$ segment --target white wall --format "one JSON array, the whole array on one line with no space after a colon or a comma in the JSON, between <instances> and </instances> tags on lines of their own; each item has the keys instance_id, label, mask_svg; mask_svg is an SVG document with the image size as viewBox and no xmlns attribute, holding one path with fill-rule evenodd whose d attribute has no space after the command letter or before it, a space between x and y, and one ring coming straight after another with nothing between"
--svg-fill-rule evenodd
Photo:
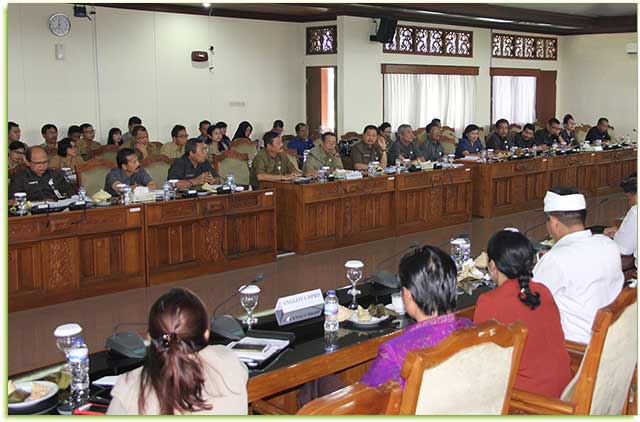
<instances>
[{"instance_id":1,"label":"white wall","mask_svg":"<svg viewBox=\"0 0 640 422\"><path fill-rule=\"evenodd\" d=\"M98 7L92 21L71 17L71 33L62 39L50 34L47 25L49 16L56 12L73 16L71 4L10 4L8 8L9 94L8 119L17 121L23 129L23 139L32 145L42 142L39 130L43 123L51 122L57 125L62 135L70 125L88 121L95 125L101 141L111 126L116 126L126 130L127 117L139 114L154 140L169 141L171 127L175 124L185 124L190 135L197 135L197 123L203 119L226 121L232 134L241 120L249 120L254 126L254 139L270 128L274 119L290 122L304 120L304 94L298 87L305 85L302 69L304 42L300 40L300 24L136 11ZM215 47L214 68L210 73L207 64L192 64L189 53L193 50L207 50L210 44ZM55 61L54 43L64 43L66 54L65 61ZM230 107L229 102L244 102L244 106Z\"/></svg>"},{"instance_id":2,"label":"white wall","mask_svg":"<svg viewBox=\"0 0 640 422\"><path fill-rule=\"evenodd\" d=\"M598 118L603 116L608 118L617 135L633 134L632 129L638 129L638 61L637 54L627 54L624 49L627 43L638 42L637 33L625 33L621 34L587 35L563 37L562 62L562 70L559 74L560 85L557 108L557 115L562 116L566 113L571 113L578 123L596 124Z\"/></svg>"}]
</instances>

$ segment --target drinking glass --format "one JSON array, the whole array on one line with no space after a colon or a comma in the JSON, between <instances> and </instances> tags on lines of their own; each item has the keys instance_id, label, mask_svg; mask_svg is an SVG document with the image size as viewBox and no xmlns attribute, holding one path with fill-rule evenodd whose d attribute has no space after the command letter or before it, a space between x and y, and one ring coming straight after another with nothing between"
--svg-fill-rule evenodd
<instances>
[{"instance_id":1,"label":"drinking glass","mask_svg":"<svg viewBox=\"0 0 640 422\"><path fill-rule=\"evenodd\" d=\"M58 385L64 390L67 386L71 379L71 368L68 362L68 353L76 339L82 336L82 329L80 325L75 323L69 323L58 326L55 330L54 333L57 348L64 354L67 361L61 371L61 380ZM69 401L68 399L62 402L63 407L69 405Z\"/></svg>"},{"instance_id":2,"label":"drinking glass","mask_svg":"<svg viewBox=\"0 0 640 422\"><path fill-rule=\"evenodd\" d=\"M116 189L120 196L120 204L124 205L125 203L125 201L124 194L128 185L127 185L123 183L120 183L116 185Z\"/></svg>"},{"instance_id":3,"label":"drinking glass","mask_svg":"<svg viewBox=\"0 0 640 422\"><path fill-rule=\"evenodd\" d=\"M247 313L246 323L248 329L251 329L252 325L256 324L259 320L253 316L253 310L257 307L259 300L260 288L255 285L249 285L247 286L243 286L239 289L241 296L240 300L242 306Z\"/></svg>"},{"instance_id":4,"label":"drinking glass","mask_svg":"<svg viewBox=\"0 0 640 422\"><path fill-rule=\"evenodd\" d=\"M16 210L16 214L19 215L26 215L27 213L27 194L24 192L16 192L14 195Z\"/></svg>"},{"instance_id":5,"label":"drinking glass","mask_svg":"<svg viewBox=\"0 0 640 422\"><path fill-rule=\"evenodd\" d=\"M170 190L170 195L172 199L175 199L177 195L176 195L178 180L176 179L171 179L167 180L167 182L169 184Z\"/></svg>"},{"instance_id":6,"label":"drinking glass","mask_svg":"<svg viewBox=\"0 0 640 422\"><path fill-rule=\"evenodd\" d=\"M355 304L356 296L361 293L356 287L357 283L359 282L363 275L363 271L364 265L361 261L357 260L350 260L345 263L346 273L348 279L352 285L352 288L348 290L348 294L352 295L353 298L352 305Z\"/></svg>"},{"instance_id":7,"label":"drinking glass","mask_svg":"<svg viewBox=\"0 0 640 422\"><path fill-rule=\"evenodd\" d=\"M450 252L453 259L456 265L457 270L459 271L462 269L464 262L470 258L470 252L471 246L468 238L455 238L450 241Z\"/></svg>"}]
</instances>

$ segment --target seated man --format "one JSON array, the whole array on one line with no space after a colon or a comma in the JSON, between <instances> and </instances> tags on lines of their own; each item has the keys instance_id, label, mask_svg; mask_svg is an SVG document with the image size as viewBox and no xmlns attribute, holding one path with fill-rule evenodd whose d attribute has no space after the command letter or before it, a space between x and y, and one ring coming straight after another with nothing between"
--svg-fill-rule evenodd
<instances>
[{"instance_id":1,"label":"seated man","mask_svg":"<svg viewBox=\"0 0 640 422\"><path fill-rule=\"evenodd\" d=\"M50 123L42 126L41 133L44 139L44 143L40 145L45 149L45 151L48 157L54 157L57 153L57 143L58 131L56 126Z\"/></svg>"},{"instance_id":2,"label":"seated man","mask_svg":"<svg viewBox=\"0 0 640 422\"><path fill-rule=\"evenodd\" d=\"M419 151L426 161L436 161L444 157L444 149L440 142L441 132L441 128L437 122L433 122L426 126L426 132L427 134L425 142L419 146Z\"/></svg>"},{"instance_id":3,"label":"seated man","mask_svg":"<svg viewBox=\"0 0 640 422\"><path fill-rule=\"evenodd\" d=\"M272 131L278 133L279 135L283 135L284 133L284 122L281 120L276 120L273 122L273 126L271 130Z\"/></svg>"},{"instance_id":4,"label":"seated man","mask_svg":"<svg viewBox=\"0 0 640 422\"><path fill-rule=\"evenodd\" d=\"M162 154L170 158L181 158L184 154L184 147L188 139L188 134L185 127L181 125L175 125L172 129L171 133L172 141L168 143L163 144L160 150L160 154ZM206 142L206 140L201 140L199 136L197 139Z\"/></svg>"},{"instance_id":5,"label":"seated man","mask_svg":"<svg viewBox=\"0 0 640 422\"><path fill-rule=\"evenodd\" d=\"M26 192L28 201L59 200L74 196L75 190L72 185L67 182L64 175L61 171L48 168L48 158L44 147L40 146L34 146L27 149L26 153L27 169L14 175L9 184L9 199L13 199L16 192Z\"/></svg>"},{"instance_id":6,"label":"seated man","mask_svg":"<svg viewBox=\"0 0 640 422\"><path fill-rule=\"evenodd\" d=\"M279 181L292 180L301 174L300 172L289 159L283 149L283 145L281 137L278 133L270 131L264 134L263 139L265 147L258 152L254 158L252 164L250 177L252 186L257 189L260 181Z\"/></svg>"},{"instance_id":7,"label":"seated man","mask_svg":"<svg viewBox=\"0 0 640 422\"><path fill-rule=\"evenodd\" d=\"M207 149L205 143L194 138L187 141L185 145L185 152L183 156L175 160L169 169L167 179L178 179L178 188L182 189L206 183L212 184L216 182L217 178L216 172L207 158Z\"/></svg>"},{"instance_id":8,"label":"seated man","mask_svg":"<svg viewBox=\"0 0 640 422\"><path fill-rule=\"evenodd\" d=\"M25 157L27 146L23 143L19 141L14 141L9 144L8 164L8 168L11 169L23 164L26 164Z\"/></svg>"},{"instance_id":9,"label":"seated man","mask_svg":"<svg viewBox=\"0 0 640 422\"><path fill-rule=\"evenodd\" d=\"M550 148L553 144L568 145L566 141L560 134L561 129L559 120L554 117L548 120L546 128L538 130L535 134L535 141L534 141L536 145L545 145Z\"/></svg>"},{"instance_id":10,"label":"seated man","mask_svg":"<svg viewBox=\"0 0 640 422\"><path fill-rule=\"evenodd\" d=\"M593 142L599 140L604 142L612 140L608 133L609 123L607 118L602 117L598 119L597 126L591 128L586 134L585 141Z\"/></svg>"},{"instance_id":11,"label":"seated man","mask_svg":"<svg viewBox=\"0 0 640 422\"><path fill-rule=\"evenodd\" d=\"M404 160L407 159L413 162L416 160L424 161L423 155L419 150L415 143L415 137L411 126L407 124L403 124L398 127L397 133L399 138L390 146L388 153L388 162L391 166L395 164L396 159Z\"/></svg>"},{"instance_id":12,"label":"seated man","mask_svg":"<svg viewBox=\"0 0 640 422\"><path fill-rule=\"evenodd\" d=\"M619 228L617 227L608 227L604 232L605 235L613 239L617 244L622 256L633 256L636 269L637 267L637 250L638 236L637 227L638 223L637 210L637 173L635 171L621 182L621 186L631 206ZM632 269L633 265L625 263L623 265L623 270Z\"/></svg>"},{"instance_id":13,"label":"seated man","mask_svg":"<svg viewBox=\"0 0 640 422\"><path fill-rule=\"evenodd\" d=\"M114 196L119 196L120 194L117 189L117 184L125 184L129 186L133 189L138 186L145 186L151 189L156 189L156 184L149 175L144 168L140 166L136 153L131 149L125 148L119 150L116 156L116 163L118 167L110 170L105 179L105 183L104 190Z\"/></svg>"},{"instance_id":14,"label":"seated man","mask_svg":"<svg viewBox=\"0 0 640 422\"><path fill-rule=\"evenodd\" d=\"M129 148L134 149L134 142L133 144L134 138L133 132L136 127L142 125L142 120L136 116L131 116L128 121L128 132L122 135L121 148Z\"/></svg>"},{"instance_id":15,"label":"seated man","mask_svg":"<svg viewBox=\"0 0 640 422\"><path fill-rule=\"evenodd\" d=\"M204 120L200 122L198 127L199 129L200 135L196 138L206 143L208 139L208 129L211 125L211 122L207 120ZM188 138L188 135L185 139L185 143ZM173 130L172 132L172 138L173 136ZM185 131L186 133L186 128Z\"/></svg>"},{"instance_id":16,"label":"seated man","mask_svg":"<svg viewBox=\"0 0 640 422\"><path fill-rule=\"evenodd\" d=\"M339 154L336 150L337 138L335 134L331 132L326 132L321 135L322 142L309 151L306 161L304 163L302 171L306 175L311 176L315 176L321 167L329 167L332 172L336 169L343 169L343 164Z\"/></svg>"},{"instance_id":17,"label":"seated man","mask_svg":"<svg viewBox=\"0 0 640 422\"><path fill-rule=\"evenodd\" d=\"M454 313L457 301L456 288L456 265L448 254L433 246L425 246L405 255L400 262L398 276L400 281L402 297L407 314L417 322L408 327L398 336L387 341L380 345L377 356L360 381L374 388L389 381L397 381L404 387L405 380L400 376L405 356L409 351L433 347L443 340L452 332L471 325L471 321L465 318L457 318Z\"/></svg>"},{"instance_id":18,"label":"seated man","mask_svg":"<svg viewBox=\"0 0 640 422\"><path fill-rule=\"evenodd\" d=\"M487 149L491 149L495 151L507 151L514 146L513 141L509 135L509 122L505 119L499 119L495 124L495 130L488 139L486 147Z\"/></svg>"},{"instance_id":19,"label":"seated man","mask_svg":"<svg viewBox=\"0 0 640 422\"><path fill-rule=\"evenodd\" d=\"M288 149L295 149L300 163L302 159L305 150L310 150L315 146L312 140L308 138L308 126L303 123L299 123L295 126L296 136L290 140L287 146Z\"/></svg>"},{"instance_id":20,"label":"seated man","mask_svg":"<svg viewBox=\"0 0 640 422\"><path fill-rule=\"evenodd\" d=\"M14 122L10 121L9 123L8 121L8 141L9 143L17 141L20 141L21 134L21 130L18 124Z\"/></svg>"},{"instance_id":21,"label":"seated man","mask_svg":"<svg viewBox=\"0 0 640 422\"><path fill-rule=\"evenodd\" d=\"M79 126L75 125L71 125L68 129L67 137L71 139L75 144L78 144L81 138L82 134L82 130Z\"/></svg>"},{"instance_id":22,"label":"seated man","mask_svg":"<svg viewBox=\"0 0 640 422\"><path fill-rule=\"evenodd\" d=\"M138 157L139 160L142 161L150 155L155 154L159 152L154 146L150 145L149 140L149 135L147 129L141 125L137 125L133 130L133 137L134 135L132 146L128 146L124 142L120 145L119 149L128 148L133 149Z\"/></svg>"},{"instance_id":23,"label":"seated man","mask_svg":"<svg viewBox=\"0 0 640 422\"><path fill-rule=\"evenodd\" d=\"M387 166L387 156L386 143L383 137L378 137L378 131L376 126L372 125L368 125L363 129L362 141L356 143L352 146L351 155L355 170L362 170L366 171L368 168L368 164L373 161L378 161L383 169Z\"/></svg>"},{"instance_id":24,"label":"seated man","mask_svg":"<svg viewBox=\"0 0 640 422\"><path fill-rule=\"evenodd\" d=\"M540 146L536 141L534 137L535 127L532 123L526 123L521 132L515 134L513 138L513 142L516 147L521 148L531 148L535 145Z\"/></svg>"},{"instance_id":25,"label":"seated man","mask_svg":"<svg viewBox=\"0 0 640 422\"><path fill-rule=\"evenodd\" d=\"M591 329L596 312L613 301L622 289L624 280L621 268L620 252L615 242L603 235L593 235L590 230L584 229L587 212L585 198L574 188L565 188L557 187L547 192L543 202L547 229L555 243L551 250L542 256L533 270L533 279L545 285L551 292L559 308L564 335L567 340L588 344L591 337Z\"/></svg>"},{"instance_id":26,"label":"seated man","mask_svg":"<svg viewBox=\"0 0 640 422\"><path fill-rule=\"evenodd\" d=\"M101 145L99 142L95 141L95 131L93 127L90 123L83 123L80 127L82 132L82 136L76 144L79 153L85 161L93 156L92 152L100 147Z\"/></svg>"}]
</instances>

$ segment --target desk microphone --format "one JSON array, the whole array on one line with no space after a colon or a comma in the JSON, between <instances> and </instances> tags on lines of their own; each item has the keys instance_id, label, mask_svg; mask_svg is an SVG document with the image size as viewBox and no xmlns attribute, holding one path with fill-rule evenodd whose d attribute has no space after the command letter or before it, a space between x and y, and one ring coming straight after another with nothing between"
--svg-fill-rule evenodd
<instances>
[{"instance_id":1,"label":"desk microphone","mask_svg":"<svg viewBox=\"0 0 640 422\"><path fill-rule=\"evenodd\" d=\"M118 329L122 326L146 326L146 323L134 323L124 322L116 325L113 330L113 334L108 337L105 345L108 350L124 356L128 358L134 358L141 359L146 357L146 346L142 338L139 334L131 332L118 332Z\"/></svg>"},{"instance_id":2,"label":"desk microphone","mask_svg":"<svg viewBox=\"0 0 640 422\"><path fill-rule=\"evenodd\" d=\"M242 338L245 334L241 324L237 320L237 319L230 315L224 315L216 318L216 313L220 308L245 289L251 284L259 284L264 278L263 274L258 274L252 282L242 286L214 308L211 321L211 332L227 339L238 340Z\"/></svg>"},{"instance_id":3,"label":"desk microphone","mask_svg":"<svg viewBox=\"0 0 640 422\"><path fill-rule=\"evenodd\" d=\"M389 288L395 289L400 288L400 284L397 278L396 274L392 274L391 272L382 270L380 272L380 268L386 263L401 255L418 248L421 246L422 242L418 241L413 241L408 247L403 249L399 252L388 257L379 263L376 267L376 271L369 277L370 281L371 281Z\"/></svg>"}]
</instances>

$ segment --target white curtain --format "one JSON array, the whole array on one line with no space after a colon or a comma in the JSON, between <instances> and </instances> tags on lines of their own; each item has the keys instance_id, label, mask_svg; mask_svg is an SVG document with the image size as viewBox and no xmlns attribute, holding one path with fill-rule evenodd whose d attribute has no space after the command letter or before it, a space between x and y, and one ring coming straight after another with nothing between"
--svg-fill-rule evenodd
<instances>
[{"instance_id":1,"label":"white curtain","mask_svg":"<svg viewBox=\"0 0 640 422\"><path fill-rule=\"evenodd\" d=\"M460 75L404 74L384 74L384 120L390 123L394 132L400 124L409 124L415 129L426 126L432 119L437 118L441 119L443 125L454 128L459 137L467 124L472 124L475 111L476 91L476 76Z\"/></svg>"},{"instance_id":2,"label":"white curtain","mask_svg":"<svg viewBox=\"0 0 640 422\"><path fill-rule=\"evenodd\" d=\"M536 77L526 76L493 76L492 83L492 114L494 122L501 118L506 118L509 122L521 125L534 122L536 118L535 112L536 98Z\"/></svg>"}]
</instances>

